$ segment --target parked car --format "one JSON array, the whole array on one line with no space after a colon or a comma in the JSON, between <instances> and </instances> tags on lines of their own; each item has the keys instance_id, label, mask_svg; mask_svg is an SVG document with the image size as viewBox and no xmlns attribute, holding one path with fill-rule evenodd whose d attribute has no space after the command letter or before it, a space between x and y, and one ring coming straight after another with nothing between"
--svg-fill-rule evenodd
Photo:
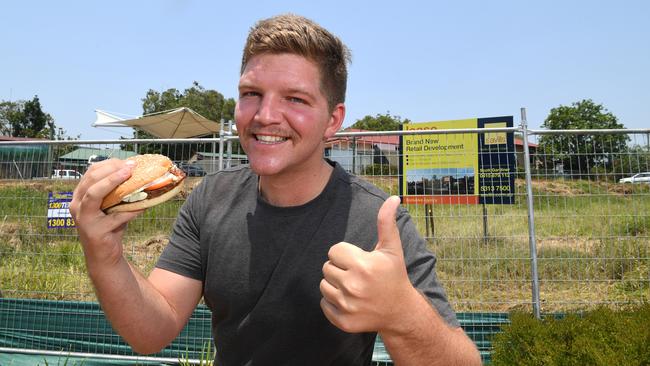
<instances>
[{"instance_id":1,"label":"parked car","mask_svg":"<svg viewBox=\"0 0 650 366\"><path fill-rule=\"evenodd\" d=\"M57 169L53 171L51 178L52 179L80 179L82 175L82 174L75 170L65 169Z\"/></svg>"},{"instance_id":2,"label":"parked car","mask_svg":"<svg viewBox=\"0 0 650 366\"><path fill-rule=\"evenodd\" d=\"M187 176L194 177L201 177L206 175L206 171L200 166L195 164L187 163L179 163L179 168L184 171L187 175Z\"/></svg>"},{"instance_id":3,"label":"parked car","mask_svg":"<svg viewBox=\"0 0 650 366\"><path fill-rule=\"evenodd\" d=\"M634 175L630 177L620 179L618 183L643 183L650 184L650 172L642 172L644 173L639 173Z\"/></svg>"}]
</instances>

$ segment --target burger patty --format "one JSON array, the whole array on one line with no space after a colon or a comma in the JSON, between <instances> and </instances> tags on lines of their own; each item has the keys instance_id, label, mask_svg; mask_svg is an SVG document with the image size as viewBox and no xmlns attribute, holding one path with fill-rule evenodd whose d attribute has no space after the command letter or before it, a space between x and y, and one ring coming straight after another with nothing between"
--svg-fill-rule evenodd
<instances>
[{"instance_id":1,"label":"burger patty","mask_svg":"<svg viewBox=\"0 0 650 366\"><path fill-rule=\"evenodd\" d=\"M175 182L166 186L150 191L146 191L147 195L147 199L154 198L163 194L171 190L175 187L181 182L183 181L186 176L185 172L175 166L169 171L174 175L180 179Z\"/></svg>"},{"instance_id":2,"label":"burger patty","mask_svg":"<svg viewBox=\"0 0 650 366\"><path fill-rule=\"evenodd\" d=\"M149 199L157 197L171 190L179 184L184 179L181 179L174 184L170 184L164 187L162 187L158 189L150 191L146 191L147 195L147 199Z\"/></svg>"}]
</instances>

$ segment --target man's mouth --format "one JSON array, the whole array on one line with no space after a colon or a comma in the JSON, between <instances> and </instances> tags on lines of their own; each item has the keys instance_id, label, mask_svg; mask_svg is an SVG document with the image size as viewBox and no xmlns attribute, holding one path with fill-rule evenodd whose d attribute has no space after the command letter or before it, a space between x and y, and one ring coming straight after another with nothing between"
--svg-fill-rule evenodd
<instances>
[{"instance_id":1,"label":"man's mouth","mask_svg":"<svg viewBox=\"0 0 650 366\"><path fill-rule=\"evenodd\" d=\"M266 144L274 144L281 143L287 140L289 138L280 136L262 135L256 135L258 134L254 135L257 141Z\"/></svg>"}]
</instances>

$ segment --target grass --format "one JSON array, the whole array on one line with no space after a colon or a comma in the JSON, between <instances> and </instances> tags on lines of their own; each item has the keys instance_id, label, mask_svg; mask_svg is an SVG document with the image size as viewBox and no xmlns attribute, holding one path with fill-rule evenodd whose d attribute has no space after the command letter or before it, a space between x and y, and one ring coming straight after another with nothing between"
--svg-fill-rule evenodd
<instances>
[{"instance_id":1,"label":"grass","mask_svg":"<svg viewBox=\"0 0 650 366\"><path fill-rule=\"evenodd\" d=\"M212 341L207 341L209 342L205 342L198 359L199 363L198 364L190 362L190 357L189 352L185 351L184 357L179 360L179 366L190 366L194 365L205 366L212 366L216 354L216 350L212 348Z\"/></svg>"},{"instance_id":2,"label":"grass","mask_svg":"<svg viewBox=\"0 0 650 366\"><path fill-rule=\"evenodd\" d=\"M650 213L650 185L624 186L610 183L566 181L535 181L533 185L539 281L544 311L562 311L603 303L620 304L650 301ZM438 273L458 311L501 311L530 306L531 290L531 271L527 211L523 181L517 180L515 205L488 205L485 227L482 205L463 205L407 206L417 226L438 258ZM73 300L94 300L92 288L86 277L82 252L74 230L66 229L52 230L45 227L47 191L72 191L75 183L57 182L50 186L45 182L28 182L28 184L0 184L0 282L5 296ZM129 224L125 238L125 255L147 274L165 244L182 200L175 200L152 208ZM372 182L393 195L398 193L396 177L366 177Z\"/></svg>"}]
</instances>

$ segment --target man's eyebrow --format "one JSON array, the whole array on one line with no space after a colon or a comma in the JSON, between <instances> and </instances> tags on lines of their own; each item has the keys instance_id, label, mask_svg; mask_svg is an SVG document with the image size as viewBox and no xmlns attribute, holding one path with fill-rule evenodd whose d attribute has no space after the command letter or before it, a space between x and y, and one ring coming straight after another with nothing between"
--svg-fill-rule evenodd
<instances>
[{"instance_id":1,"label":"man's eyebrow","mask_svg":"<svg viewBox=\"0 0 650 366\"><path fill-rule=\"evenodd\" d=\"M249 88L255 88L255 87L254 83L246 82L240 82L238 85L238 89Z\"/></svg>"},{"instance_id":2,"label":"man's eyebrow","mask_svg":"<svg viewBox=\"0 0 650 366\"><path fill-rule=\"evenodd\" d=\"M300 88L295 88L291 87L286 89L286 92L290 94L299 94L304 95L310 98L314 99L315 97L312 93L304 89Z\"/></svg>"}]
</instances>

